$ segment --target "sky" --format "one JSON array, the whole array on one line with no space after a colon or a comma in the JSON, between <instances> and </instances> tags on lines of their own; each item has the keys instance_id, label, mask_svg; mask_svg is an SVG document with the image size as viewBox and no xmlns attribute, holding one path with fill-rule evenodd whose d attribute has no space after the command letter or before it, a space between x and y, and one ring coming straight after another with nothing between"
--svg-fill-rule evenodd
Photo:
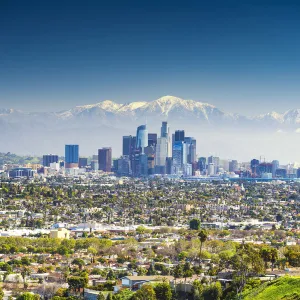
<instances>
[{"instance_id":1,"label":"sky","mask_svg":"<svg viewBox=\"0 0 300 300\"><path fill-rule=\"evenodd\" d=\"M224 111L252 115L274 111L282 112L294 108L300 108L300 17L300 5L299 1L166 1L113 1L19 0L0 0L0 108L13 108L28 111L58 111L81 105L95 103L108 99L121 103L136 101L150 101L165 95L171 95L210 103L215 105Z\"/></svg>"}]
</instances>

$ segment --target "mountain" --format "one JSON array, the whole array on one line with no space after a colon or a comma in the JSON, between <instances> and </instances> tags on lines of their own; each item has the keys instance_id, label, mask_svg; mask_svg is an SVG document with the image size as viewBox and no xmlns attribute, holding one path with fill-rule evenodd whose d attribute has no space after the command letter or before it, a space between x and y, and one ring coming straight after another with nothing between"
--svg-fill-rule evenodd
<instances>
[{"instance_id":1,"label":"mountain","mask_svg":"<svg viewBox=\"0 0 300 300\"><path fill-rule=\"evenodd\" d=\"M136 126L147 123L149 132L160 132L161 121L168 121L172 132L176 129L185 129L186 134L197 138L199 151L204 151L222 156L235 157L244 155L268 154L266 151L281 155L290 153L295 150L287 152L285 143L294 145L299 138L300 126L300 109L290 110L282 114L275 112L252 117L231 113L227 113L210 104L171 96L165 96L150 102L144 101L121 104L108 100L94 104L75 107L65 111L44 113L26 112L10 109L0 109L0 151L9 151L21 154L41 154L49 152L63 154L64 144L69 143L79 143L83 154L88 155L95 153L99 147L112 146L117 157L121 151L122 135L135 134ZM287 141L282 145L282 139Z\"/></svg>"}]
</instances>

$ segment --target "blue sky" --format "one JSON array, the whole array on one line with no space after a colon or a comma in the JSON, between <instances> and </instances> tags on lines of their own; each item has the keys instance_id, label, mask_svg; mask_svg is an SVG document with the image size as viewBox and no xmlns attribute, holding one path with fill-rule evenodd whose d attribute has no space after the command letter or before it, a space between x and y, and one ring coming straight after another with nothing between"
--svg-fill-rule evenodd
<instances>
[{"instance_id":1,"label":"blue sky","mask_svg":"<svg viewBox=\"0 0 300 300\"><path fill-rule=\"evenodd\" d=\"M300 107L300 37L300 4L295 1L95 1L43 0L45 1L1 0L0 5L0 107L21 109L29 111L58 111L78 105L94 103L109 99L119 102L142 101L150 101L164 95L172 95L211 103L226 111L251 115L274 110L282 112L288 109Z\"/></svg>"}]
</instances>

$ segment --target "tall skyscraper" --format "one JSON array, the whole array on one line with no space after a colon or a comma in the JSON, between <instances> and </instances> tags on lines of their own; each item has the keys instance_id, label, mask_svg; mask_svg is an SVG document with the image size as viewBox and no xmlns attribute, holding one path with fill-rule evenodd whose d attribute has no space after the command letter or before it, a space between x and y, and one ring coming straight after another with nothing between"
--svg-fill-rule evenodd
<instances>
[{"instance_id":1,"label":"tall skyscraper","mask_svg":"<svg viewBox=\"0 0 300 300\"><path fill-rule=\"evenodd\" d=\"M273 160L272 163L272 177L275 178L276 176L276 171L279 167L279 161L277 160Z\"/></svg>"},{"instance_id":2,"label":"tall skyscraper","mask_svg":"<svg viewBox=\"0 0 300 300\"><path fill-rule=\"evenodd\" d=\"M187 163L186 158L186 146L184 142L182 141L175 141L173 147L172 155L173 159L173 166L175 174L182 174L184 169L184 165Z\"/></svg>"},{"instance_id":3,"label":"tall skyscraper","mask_svg":"<svg viewBox=\"0 0 300 300\"><path fill-rule=\"evenodd\" d=\"M191 164L197 161L196 152L196 139L192 137L185 137L184 139L185 145L186 143L187 160L188 163Z\"/></svg>"},{"instance_id":4,"label":"tall skyscraper","mask_svg":"<svg viewBox=\"0 0 300 300\"><path fill-rule=\"evenodd\" d=\"M162 121L161 132L161 138L166 138L167 148L167 157L172 157L172 152L173 144L171 140L170 131L168 125L168 124L165 120L163 123Z\"/></svg>"},{"instance_id":5,"label":"tall skyscraper","mask_svg":"<svg viewBox=\"0 0 300 300\"><path fill-rule=\"evenodd\" d=\"M53 163L58 163L58 155L54 155L51 154L47 155L43 155L43 166L46 167L50 167L50 164Z\"/></svg>"},{"instance_id":6,"label":"tall skyscraper","mask_svg":"<svg viewBox=\"0 0 300 300\"><path fill-rule=\"evenodd\" d=\"M205 170L206 170L206 157L200 157L198 160L198 167L201 173L202 172Z\"/></svg>"},{"instance_id":7,"label":"tall skyscraper","mask_svg":"<svg viewBox=\"0 0 300 300\"><path fill-rule=\"evenodd\" d=\"M156 147L155 160L155 165L160 167L160 171L162 169L161 167L164 167L166 163L166 159L168 156L168 142L166 137L165 137L158 138L158 139Z\"/></svg>"},{"instance_id":8,"label":"tall skyscraper","mask_svg":"<svg viewBox=\"0 0 300 300\"><path fill-rule=\"evenodd\" d=\"M163 123L162 121L161 132L161 137L163 137L167 138L169 134L169 132L168 123L164 121Z\"/></svg>"},{"instance_id":9,"label":"tall skyscraper","mask_svg":"<svg viewBox=\"0 0 300 300\"><path fill-rule=\"evenodd\" d=\"M125 155L128 156L130 155L133 147L134 147L136 146L132 143L134 142L133 136L129 135L131 136L123 136L123 148L122 155L125 156Z\"/></svg>"},{"instance_id":10,"label":"tall skyscraper","mask_svg":"<svg viewBox=\"0 0 300 300\"><path fill-rule=\"evenodd\" d=\"M184 142L185 138L185 134L184 130L176 130L175 133L175 142L180 141Z\"/></svg>"},{"instance_id":11,"label":"tall skyscraper","mask_svg":"<svg viewBox=\"0 0 300 300\"><path fill-rule=\"evenodd\" d=\"M252 172L252 176L255 176L256 177L258 173L258 167L260 162L258 162L260 161L256 159L252 159L250 163L251 171Z\"/></svg>"},{"instance_id":12,"label":"tall skyscraper","mask_svg":"<svg viewBox=\"0 0 300 300\"><path fill-rule=\"evenodd\" d=\"M65 145L65 168L76 168L78 167L79 159L79 145Z\"/></svg>"},{"instance_id":13,"label":"tall skyscraper","mask_svg":"<svg viewBox=\"0 0 300 300\"><path fill-rule=\"evenodd\" d=\"M112 164L112 150L110 147L106 147L98 150L98 156L99 170L101 170L105 172L111 172Z\"/></svg>"},{"instance_id":14,"label":"tall skyscraper","mask_svg":"<svg viewBox=\"0 0 300 300\"><path fill-rule=\"evenodd\" d=\"M142 152L144 148L148 146L148 131L146 125L142 125L137 128L136 141L136 147L137 149L141 148L142 150Z\"/></svg>"}]
</instances>

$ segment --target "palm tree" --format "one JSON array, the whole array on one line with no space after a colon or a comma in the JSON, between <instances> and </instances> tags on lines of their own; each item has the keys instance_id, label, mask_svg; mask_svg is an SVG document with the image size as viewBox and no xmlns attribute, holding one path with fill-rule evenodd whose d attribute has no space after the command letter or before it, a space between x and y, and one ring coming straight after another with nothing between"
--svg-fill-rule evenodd
<instances>
[{"instance_id":1,"label":"palm tree","mask_svg":"<svg viewBox=\"0 0 300 300\"><path fill-rule=\"evenodd\" d=\"M198 235L200 242L200 248L199 259L200 257L199 262L200 265L200 261L202 253L202 249L203 245L207 239L208 238L208 234L206 230L202 229L202 231L201 229Z\"/></svg>"}]
</instances>

